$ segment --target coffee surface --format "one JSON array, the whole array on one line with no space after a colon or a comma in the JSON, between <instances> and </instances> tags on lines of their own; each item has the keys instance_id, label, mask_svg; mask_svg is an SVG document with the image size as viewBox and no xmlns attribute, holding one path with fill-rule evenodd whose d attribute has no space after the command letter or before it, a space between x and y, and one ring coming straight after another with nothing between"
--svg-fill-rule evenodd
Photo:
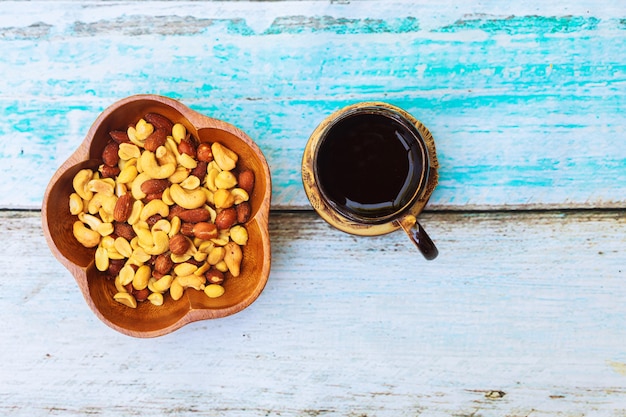
<instances>
[{"instance_id":1,"label":"coffee surface","mask_svg":"<svg viewBox=\"0 0 626 417\"><path fill-rule=\"evenodd\" d=\"M362 217L373 218L383 217L395 213L411 201L419 185L423 164L421 149L413 132L394 119L380 114L356 114L341 120L332 126L319 148L317 159L317 169L319 185L325 195L339 208Z\"/></svg>"}]
</instances>

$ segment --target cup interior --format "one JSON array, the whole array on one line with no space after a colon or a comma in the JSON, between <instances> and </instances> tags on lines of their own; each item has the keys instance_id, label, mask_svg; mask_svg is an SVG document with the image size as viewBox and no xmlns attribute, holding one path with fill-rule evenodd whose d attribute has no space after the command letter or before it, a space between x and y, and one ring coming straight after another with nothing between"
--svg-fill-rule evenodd
<instances>
[{"instance_id":1,"label":"cup interior","mask_svg":"<svg viewBox=\"0 0 626 417\"><path fill-rule=\"evenodd\" d=\"M428 151L424 139L416 127L400 113L387 107L369 106L350 109L332 120L321 133L318 145L314 156L313 169L316 183L323 199L335 210L352 221L369 224L378 224L388 222L398 217L421 196L428 181L429 167Z\"/></svg>"}]
</instances>

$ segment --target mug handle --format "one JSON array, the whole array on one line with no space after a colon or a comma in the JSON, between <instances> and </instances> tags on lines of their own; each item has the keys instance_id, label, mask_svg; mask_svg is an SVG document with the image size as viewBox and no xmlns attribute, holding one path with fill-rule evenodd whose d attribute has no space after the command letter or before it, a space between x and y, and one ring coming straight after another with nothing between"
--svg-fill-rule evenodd
<instances>
[{"instance_id":1,"label":"mug handle","mask_svg":"<svg viewBox=\"0 0 626 417\"><path fill-rule=\"evenodd\" d=\"M438 250L434 243L413 215L407 215L399 219L399 224L422 254L427 260L434 260L438 255Z\"/></svg>"}]
</instances>

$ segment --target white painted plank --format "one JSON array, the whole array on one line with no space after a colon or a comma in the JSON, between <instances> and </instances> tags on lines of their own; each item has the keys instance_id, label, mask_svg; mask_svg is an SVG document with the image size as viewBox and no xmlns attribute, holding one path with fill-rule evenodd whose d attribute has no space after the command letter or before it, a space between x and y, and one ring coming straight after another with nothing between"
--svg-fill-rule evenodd
<instances>
[{"instance_id":1,"label":"white painted plank","mask_svg":"<svg viewBox=\"0 0 626 417\"><path fill-rule=\"evenodd\" d=\"M299 166L302 150L311 131L331 111L356 101L382 99L408 109L433 130L441 163L441 184L431 199L431 209L576 208L623 208L626 185L625 109L626 40L624 36L626 8L620 1L578 1L565 5L534 1L505 6L496 2L458 2L450 0L435 3L421 1L359 2L298 1L292 2L28 2L0 2L0 47L4 53L0 62L0 177L0 207L39 208L47 180L82 139L89 126L103 108L128 95L147 92L174 96L201 112L234 123L250 134L266 153L273 172L275 209L309 209L301 184Z\"/></svg>"},{"instance_id":2,"label":"white painted plank","mask_svg":"<svg viewBox=\"0 0 626 417\"><path fill-rule=\"evenodd\" d=\"M50 254L41 233L39 212L0 212L4 246L0 260L5 279L0 280L0 359L0 414L18 416L55 415L101 415L328 416L622 416L626 406L625 287L626 215L622 212L427 214L421 220L440 248L440 258L426 263L401 232L374 238L353 237L333 230L311 213L271 215L273 265L268 286L256 303L237 315L218 320L191 324L168 336L155 339L135 339L120 335L99 322L84 303L72 278Z\"/></svg>"}]
</instances>

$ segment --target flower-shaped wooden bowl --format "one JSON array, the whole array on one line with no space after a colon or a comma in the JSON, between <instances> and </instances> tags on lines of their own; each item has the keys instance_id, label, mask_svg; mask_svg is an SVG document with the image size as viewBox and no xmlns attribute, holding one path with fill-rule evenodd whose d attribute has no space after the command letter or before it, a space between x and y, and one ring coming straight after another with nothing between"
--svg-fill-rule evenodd
<instances>
[{"instance_id":1,"label":"flower-shaped wooden bowl","mask_svg":"<svg viewBox=\"0 0 626 417\"><path fill-rule=\"evenodd\" d=\"M53 254L73 275L88 305L103 322L121 333L136 337L154 337L166 334L194 321L224 317L241 311L257 299L265 286L269 275L271 259L268 223L271 195L271 179L268 165L264 156L256 144L241 130L225 122L207 117L194 111L177 101L166 97L150 95L138 95L123 99L109 107L97 118L80 146L62 165L53 176L45 192L42 209L42 219L44 234ZM219 298L208 298L203 292L190 289L186 290L182 298L176 301L167 296L162 306L155 306L148 302L143 302L133 309L119 303L112 298L116 292L114 282L105 278L95 267L94 256L95 248L89 249L82 246L73 236L72 225L77 218L69 213L69 196L73 191L72 180L76 173L83 168L97 169L101 162L102 151L109 140L109 132L126 128L130 123L134 124L148 112L160 113L174 122L182 123L200 142L219 142L239 154L238 168L251 169L255 175L255 187L250 199L252 214L246 225L249 235L248 243L243 247L243 257L241 275L224 281L225 293Z\"/></svg>"}]
</instances>

